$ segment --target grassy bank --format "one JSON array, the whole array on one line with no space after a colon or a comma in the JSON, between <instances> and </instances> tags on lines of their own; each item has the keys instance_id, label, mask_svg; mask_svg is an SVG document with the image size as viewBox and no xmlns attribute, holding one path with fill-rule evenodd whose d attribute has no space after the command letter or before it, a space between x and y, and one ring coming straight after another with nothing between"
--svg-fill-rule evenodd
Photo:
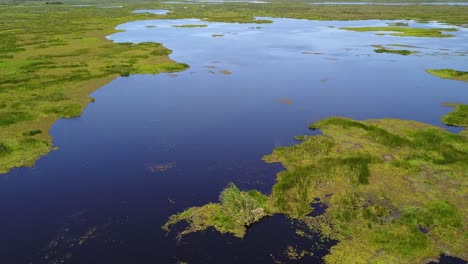
<instances>
[{"instance_id":1,"label":"grassy bank","mask_svg":"<svg viewBox=\"0 0 468 264\"><path fill-rule=\"evenodd\" d=\"M52 146L51 139L48 132L53 122L62 117L69 118L79 116L86 105L93 100L88 94L117 77L138 73L147 73L151 74L184 70L188 65L177 63L167 58L171 51L157 43L141 43L136 45L128 43L116 44L104 38L115 31L114 26L130 20L143 19L156 16L131 14L128 9L110 9L62 7L42 5L34 5L30 7L0 6L0 144L2 150L0 168L0 174L12 168L32 164L41 155L51 150Z\"/></svg>"},{"instance_id":2,"label":"grassy bank","mask_svg":"<svg viewBox=\"0 0 468 264\"><path fill-rule=\"evenodd\" d=\"M453 134L437 127L413 121L389 119L359 121L333 117L312 124L311 129L320 129L323 135L297 137L303 142L298 145L278 148L270 155L263 157L266 162L281 162L287 170L279 173L271 195L267 197L253 191L243 192L231 185L221 195L220 202L199 207L192 208L171 217L164 228L168 229L171 225L185 220L189 225L182 235L212 227L222 232L230 232L242 238L247 227L262 217L275 213L282 213L306 223L310 228L339 241L325 258L326 263L421 263L430 258L436 258L443 253L467 259L467 216L468 210L464 197L468 183L468 140L466 136ZM443 122L468 127L465 110L466 105L458 105L454 112L444 117ZM313 217L311 203L318 198L329 207L323 215ZM231 198L237 202L225 203L225 193L235 193Z\"/></svg>"}]
</instances>

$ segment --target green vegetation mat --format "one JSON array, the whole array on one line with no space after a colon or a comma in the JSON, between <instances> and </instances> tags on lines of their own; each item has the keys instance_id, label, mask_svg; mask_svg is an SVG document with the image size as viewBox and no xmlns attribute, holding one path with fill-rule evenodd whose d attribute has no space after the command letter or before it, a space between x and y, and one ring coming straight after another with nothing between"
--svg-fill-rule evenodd
<instances>
[{"instance_id":1,"label":"green vegetation mat","mask_svg":"<svg viewBox=\"0 0 468 264\"><path fill-rule=\"evenodd\" d=\"M413 121L389 119L358 121L345 118L333 117L314 123L310 129L319 129L324 135L296 137L303 142L297 145L277 148L272 154L264 157L265 162L281 162L287 169L279 173L271 195L266 196L256 191L243 192L233 185L228 186L220 195L220 202L192 208L172 216L162 228L169 230L172 225L182 221L188 222L188 226L181 235L213 227L221 232L243 237L247 227L263 217L277 213L285 214L292 218L302 221L312 230L339 241L325 258L326 263L423 263L430 258L436 258L442 253L467 259L468 237L467 220L468 206L465 198L468 186L468 138L462 134L453 134L439 127ZM455 105L455 111L445 116L442 120L449 124L468 127L468 105ZM314 217L310 215L313 210L311 205L317 198L329 207L324 214Z\"/></svg>"},{"instance_id":2,"label":"green vegetation mat","mask_svg":"<svg viewBox=\"0 0 468 264\"><path fill-rule=\"evenodd\" d=\"M425 71L435 76L446 79L450 79L468 82L468 71L460 71L452 69L430 69Z\"/></svg>"}]
</instances>

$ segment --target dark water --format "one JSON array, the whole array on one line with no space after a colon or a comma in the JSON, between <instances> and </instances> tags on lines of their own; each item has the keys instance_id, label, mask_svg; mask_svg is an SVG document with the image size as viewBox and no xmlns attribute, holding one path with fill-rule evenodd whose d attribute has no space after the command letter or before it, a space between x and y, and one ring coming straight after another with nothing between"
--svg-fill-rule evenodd
<instances>
[{"instance_id":1,"label":"dark water","mask_svg":"<svg viewBox=\"0 0 468 264\"><path fill-rule=\"evenodd\" d=\"M451 109L440 106L444 102L468 102L467 83L436 78L423 71L428 68L447 68L466 69L468 31L457 31L457 37L444 39L406 38L345 31L335 28L341 26L384 25L392 21L321 22L278 18L270 25L208 23L192 20L131 22L118 27L127 31L109 37L116 41L157 41L174 50L173 59L191 65L189 70L178 74L141 75L119 78L92 94L95 99L79 118L59 120L53 127L51 133L59 149L40 159L34 168L16 169L0 177L0 263L170 263L185 261L191 263L271 263L275 260L284 260L287 247L292 244L299 245L297 250L314 250L314 257L303 257L302 263L318 263L333 241L319 242L317 233L312 240L304 239L295 232L301 226L281 216L264 219L251 227L243 241L211 230L190 235L179 241L175 232L167 234L160 229L170 215L189 207L216 201L219 193L231 181L243 189L258 189L267 194L282 166L265 164L260 158L277 147L295 143L293 136L308 133L307 124L332 115L343 115L358 119L390 117L412 119L441 126L439 118ZM374 53L371 44L393 44L418 45L419 55L405 56ZM171 26L195 23L209 24L207 28L175 28ZM416 25L428 27L442 26L435 24ZM222 74L223 69L232 74Z\"/></svg>"}]
</instances>

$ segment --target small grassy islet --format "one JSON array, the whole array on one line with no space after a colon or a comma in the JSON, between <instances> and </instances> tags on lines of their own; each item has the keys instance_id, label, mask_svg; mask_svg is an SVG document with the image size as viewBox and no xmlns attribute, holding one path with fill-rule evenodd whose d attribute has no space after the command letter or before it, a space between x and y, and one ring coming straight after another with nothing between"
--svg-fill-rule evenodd
<instances>
[{"instance_id":1,"label":"small grassy islet","mask_svg":"<svg viewBox=\"0 0 468 264\"><path fill-rule=\"evenodd\" d=\"M374 52L377 53L385 53L394 54L403 55L405 56L418 53L417 51L405 50L401 50L389 49L382 46L376 45L375 44L376 49L374 49Z\"/></svg>"},{"instance_id":2,"label":"small grassy islet","mask_svg":"<svg viewBox=\"0 0 468 264\"><path fill-rule=\"evenodd\" d=\"M435 76L445 79L449 79L463 81L468 82L468 71L462 71L451 69L429 69L425 71Z\"/></svg>"},{"instance_id":3,"label":"small grassy islet","mask_svg":"<svg viewBox=\"0 0 468 264\"><path fill-rule=\"evenodd\" d=\"M453 37L453 34L447 34L443 32L453 32L458 30L455 28L419 28L399 27L390 26L386 27L343 27L339 29L361 32L394 32L389 34L393 36L412 37L435 37L439 38L448 37Z\"/></svg>"}]
</instances>

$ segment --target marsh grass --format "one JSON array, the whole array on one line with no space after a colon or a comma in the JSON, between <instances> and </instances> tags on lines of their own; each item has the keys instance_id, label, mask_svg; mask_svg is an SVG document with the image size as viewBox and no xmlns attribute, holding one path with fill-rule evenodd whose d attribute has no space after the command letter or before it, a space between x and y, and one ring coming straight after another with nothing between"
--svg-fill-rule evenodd
<instances>
[{"instance_id":1,"label":"marsh grass","mask_svg":"<svg viewBox=\"0 0 468 264\"><path fill-rule=\"evenodd\" d=\"M357 260L363 263L416 263L448 251L455 256L466 258L467 243L464 233L467 214L463 202L464 191L459 187L468 184L468 138L462 135L453 134L440 128L418 122L393 119L358 121L345 118L331 117L312 124L310 129L320 129L323 135L299 137L301 144L277 148L271 154L264 157L265 162L281 162L287 169L277 174L277 181L269 197L256 193L259 198L248 197L249 192L243 192L231 185L221 194L219 203L191 208L170 218L165 228L184 220L190 224L183 234L213 227L221 232L230 232L241 238L245 233L245 227L262 217L277 213L281 213L304 222L313 230L320 230L324 235L340 241L325 258L326 263L352 263ZM321 216L310 216L313 209L311 205L318 198L329 207ZM247 214L256 208L263 208L267 213L254 216ZM462 120L465 127L468 123Z\"/></svg>"},{"instance_id":2,"label":"marsh grass","mask_svg":"<svg viewBox=\"0 0 468 264\"><path fill-rule=\"evenodd\" d=\"M52 148L51 139L47 132L54 121L59 118L70 118L79 116L90 100L88 94L118 76L126 76L139 73L156 74L162 72L180 71L187 69L189 65L176 63L168 58L170 51L158 43L114 43L104 38L114 32L114 26L131 20L153 18L151 14L132 14L130 8L109 9L95 8L74 8L66 5L48 6L42 3L26 3L22 6L14 5L3 5L0 11L0 103L0 138L10 151L4 153L0 162L0 174L16 166L31 165L31 162ZM30 143L23 141L33 136L41 141ZM21 131L45 131L34 135Z\"/></svg>"},{"instance_id":3,"label":"marsh grass","mask_svg":"<svg viewBox=\"0 0 468 264\"><path fill-rule=\"evenodd\" d=\"M167 223L163 227L164 230L169 231L171 226L179 222L186 221L190 226L181 233L184 234L203 230L209 227L213 227L223 233L229 232L238 237L243 237L246 231L246 227L267 215L271 214L271 208L268 197L255 190L246 192L240 191L232 182L228 187L221 192L219 199L219 203L214 203L199 207L194 207L190 208L185 211L171 217Z\"/></svg>"},{"instance_id":4,"label":"marsh grass","mask_svg":"<svg viewBox=\"0 0 468 264\"><path fill-rule=\"evenodd\" d=\"M258 20L254 17L283 17L303 19L332 20L377 19L412 19L420 21L438 21L460 25L468 23L466 14L468 7L432 6L408 6L403 9L395 6L318 6L303 2L275 2L268 5L254 5L246 3L225 3L221 5L207 5L199 4L170 6L171 12L163 16L148 14L133 14L132 11L138 9L164 9L167 5L157 2L134 2L122 3L122 8L101 8L94 6L79 8L68 5L47 5L42 2L25 2L20 5L5 4L1 6L0 31L0 139L19 143L25 136L16 131L41 130L45 132L36 136L51 144L51 139L47 132L54 120L63 117L74 117L79 115L79 104L82 110L90 102L88 94L116 77L140 73L154 74L171 71L182 71L189 67L185 64L177 64L167 57L172 52L158 43L114 43L104 38L115 31L115 25L134 20L160 18L164 19L195 18L216 22L257 23L273 23L269 20ZM19 158L18 162L0 162L0 171L6 171L11 168L5 164L21 164L20 159L33 160L46 152L42 147L37 151L30 149L21 155L10 155Z\"/></svg>"},{"instance_id":5,"label":"marsh grass","mask_svg":"<svg viewBox=\"0 0 468 264\"><path fill-rule=\"evenodd\" d=\"M454 110L443 117L442 120L445 124L452 126L458 126L467 128L468 126L468 105L466 104L446 104L446 106L450 106L454 107Z\"/></svg>"},{"instance_id":6,"label":"marsh grass","mask_svg":"<svg viewBox=\"0 0 468 264\"><path fill-rule=\"evenodd\" d=\"M32 130L23 132L22 134L25 136L33 136L41 134L42 132L42 131L38 129L36 130Z\"/></svg>"}]
</instances>

